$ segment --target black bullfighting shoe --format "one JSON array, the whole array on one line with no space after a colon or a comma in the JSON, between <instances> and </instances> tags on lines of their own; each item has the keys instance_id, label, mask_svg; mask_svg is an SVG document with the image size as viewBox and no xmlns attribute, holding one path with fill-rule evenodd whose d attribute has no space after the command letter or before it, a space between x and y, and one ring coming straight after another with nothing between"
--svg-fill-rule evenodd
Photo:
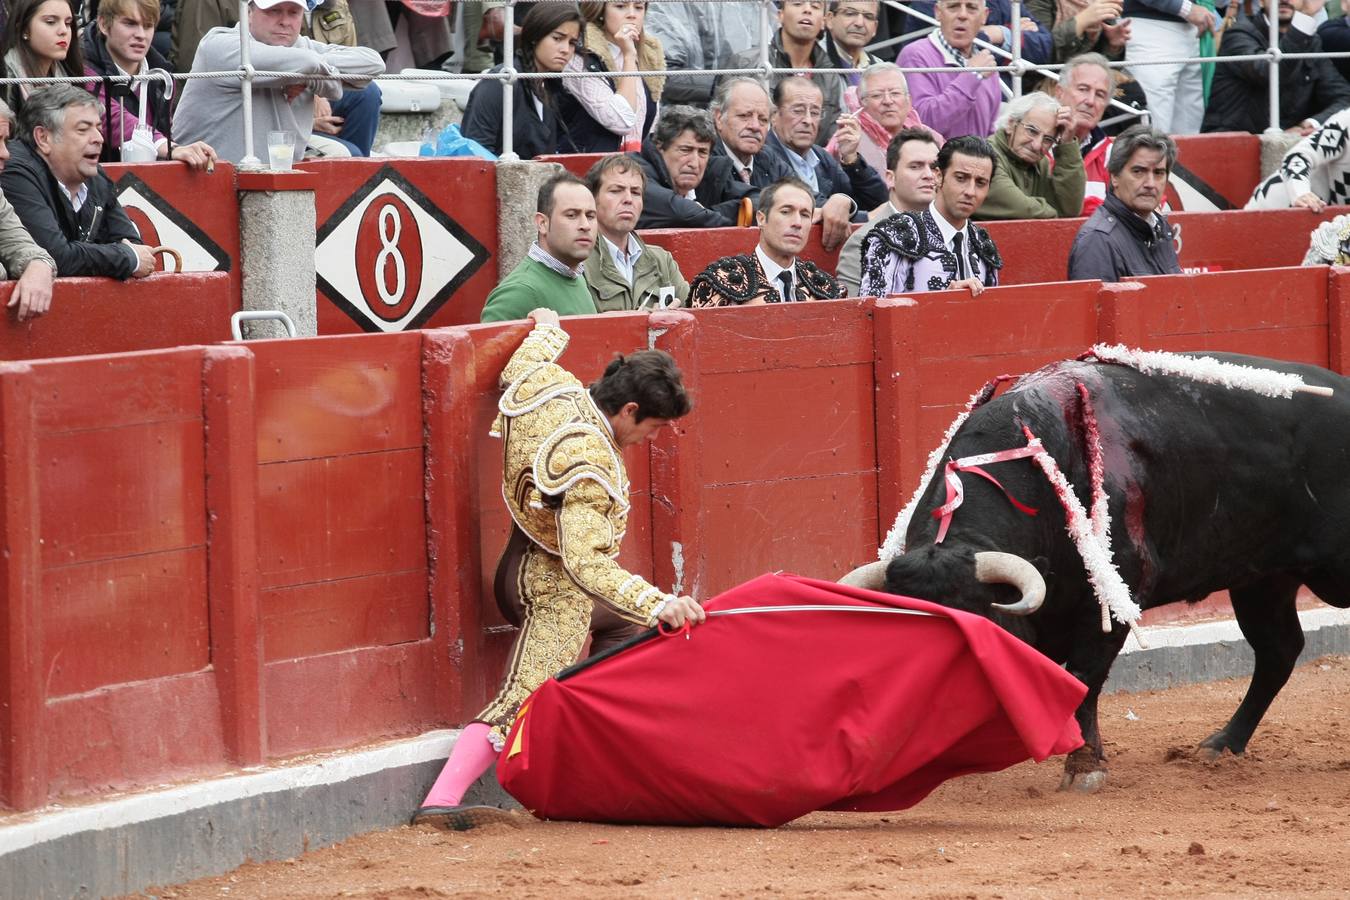
<instances>
[{"instance_id":1,"label":"black bullfighting shoe","mask_svg":"<svg viewBox=\"0 0 1350 900\"><path fill-rule=\"evenodd\" d=\"M509 810L483 805L458 805L456 806L427 806L419 808L411 820L411 825L430 825L436 828L449 831L466 831L481 826L493 824L503 824L518 828L521 824L520 817Z\"/></svg>"}]
</instances>

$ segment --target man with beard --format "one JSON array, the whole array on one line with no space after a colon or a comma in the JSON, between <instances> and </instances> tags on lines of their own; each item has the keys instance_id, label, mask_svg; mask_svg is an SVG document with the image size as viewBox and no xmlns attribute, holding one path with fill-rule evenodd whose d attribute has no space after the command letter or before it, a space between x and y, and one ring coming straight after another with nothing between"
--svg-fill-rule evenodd
<instances>
[{"instance_id":1,"label":"man with beard","mask_svg":"<svg viewBox=\"0 0 1350 900\"><path fill-rule=\"evenodd\" d=\"M843 297L843 291L835 279L812 263L797 257L804 247L813 221L815 206L812 190L799 179L789 177L770 186L761 193L761 205L756 217L760 228L760 240L754 253L726 257L713 263L691 281L690 307L712 307L794 302Z\"/></svg>"},{"instance_id":2,"label":"man with beard","mask_svg":"<svg viewBox=\"0 0 1350 900\"><path fill-rule=\"evenodd\" d=\"M870 214L869 221L854 231L841 250L835 275L850 297L858 295L860 287L862 245L868 233L880 221L901 212L923 212L933 201L936 193L938 144L929 129L907 127L893 138L888 149L888 163L886 177L889 189L889 200Z\"/></svg>"},{"instance_id":3,"label":"man with beard","mask_svg":"<svg viewBox=\"0 0 1350 900\"><path fill-rule=\"evenodd\" d=\"M1056 95L1060 104L1072 110L1072 137L1077 140L1082 158L1085 180L1084 199L1080 215L1091 215L1101 204L1105 196L1108 179L1107 162L1112 141L1099 126L1114 92L1115 80L1107 58L1097 53L1085 53L1070 59L1061 70Z\"/></svg>"},{"instance_id":4,"label":"man with beard","mask_svg":"<svg viewBox=\"0 0 1350 900\"><path fill-rule=\"evenodd\" d=\"M1098 279L1112 283L1135 276L1181 273L1168 221L1157 211L1163 201L1171 169L1177 157L1177 145L1167 134L1147 126L1136 125L1115 138L1108 166L1111 179L1111 188L1102 205L1081 227L1072 245L1068 265L1068 280Z\"/></svg>"},{"instance_id":5,"label":"man with beard","mask_svg":"<svg viewBox=\"0 0 1350 900\"><path fill-rule=\"evenodd\" d=\"M826 250L834 250L848 238L850 221L865 221L865 210L881 205L887 199L883 180L861 157L858 151L860 133L856 118L850 116L840 117L837 136L840 154L839 161L815 145L820 125L822 99L820 85L808 79L793 77L780 81L773 91L775 106L766 152L777 156L804 182L813 190L822 223L822 243Z\"/></svg>"},{"instance_id":6,"label":"man with beard","mask_svg":"<svg viewBox=\"0 0 1350 900\"><path fill-rule=\"evenodd\" d=\"M988 195L978 214L980 220L1039 219L1076 216L1082 207L1084 192L1083 164L1079 144L1071 135L1073 112L1046 94L1034 92L1012 100L1006 107L992 142L999 161Z\"/></svg>"},{"instance_id":7,"label":"man with beard","mask_svg":"<svg viewBox=\"0 0 1350 900\"><path fill-rule=\"evenodd\" d=\"M965 288L977 296L987 287L996 285L1002 261L989 234L970 220L986 198L997 164L996 153L985 139L968 135L947 140L938 154L939 181L933 203L922 212L902 212L879 221L864 239L862 251L861 293L866 296L882 297L897 294Z\"/></svg>"},{"instance_id":8,"label":"man with beard","mask_svg":"<svg viewBox=\"0 0 1350 900\"><path fill-rule=\"evenodd\" d=\"M596 203L587 184L569 172L549 178L539 189L535 217L538 239L529 249L526 257L490 292L481 315L481 322L522 320L535 308L548 308L562 315L594 314L597 310L583 275L584 264L595 245Z\"/></svg>"},{"instance_id":9,"label":"man with beard","mask_svg":"<svg viewBox=\"0 0 1350 900\"><path fill-rule=\"evenodd\" d=\"M772 109L768 90L762 81L749 77L739 76L720 81L711 108L718 137L711 155L729 158L739 179L755 188L762 188L792 174L785 162L774 155L762 152L769 130Z\"/></svg>"},{"instance_id":10,"label":"man with beard","mask_svg":"<svg viewBox=\"0 0 1350 900\"><path fill-rule=\"evenodd\" d=\"M673 106L663 109L653 129L636 158L646 177L643 211L638 228L696 228L736 226L743 198L748 196L753 200L758 190L740 179L729 157L710 155L717 136L708 113L688 106Z\"/></svg>"},{"instance_id":11,"label":"man with beard","mask_svg":"<svg viewBox=\"0 0 1350 900\"><path fill-rule=\"evenodd\" d=\"M599 312L662 308L680 305L688 296L689 287L670 253L662 248L645 244L634 231L643 209L645 176L635 160L626 155L609 155L596 162L587 173L586 182L595 198L599 239L594 246L585 266L584 277Z\"/></svg>"}]
</instances>

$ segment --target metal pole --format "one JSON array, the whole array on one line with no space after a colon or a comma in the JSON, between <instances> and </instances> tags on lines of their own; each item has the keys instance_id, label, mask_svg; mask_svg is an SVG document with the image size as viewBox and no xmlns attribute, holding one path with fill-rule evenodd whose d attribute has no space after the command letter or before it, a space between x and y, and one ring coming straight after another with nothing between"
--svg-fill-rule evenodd
<instances>
[{"instance_id":1,"label":"metal pole","mask_svg":"<svg viewBox=\"0 0 1350 900\"><path fill-rule=\"evenodd\" d=\"M771 26L770 16L773 0L762 0L759 34L760 62L765 71L766 79L770 77L771 64L769 54Z\"/></svg>"},{"instance_id":2,"label":"metal pole","mask_svg":"<svg viewBox=\"0 0 1350 900\"><path fill-rule=\"evenodd\" d=\"M244 71L242 88L243 137L246 150L240 161L241 166L261 166L261 160L255 155L252 111L253 103L252 90L254 70L251 64L251 37L248 25L248 0L239 0L239 21L241 60L241 67Z\"/></svg>"},{"instance_id":3,"label":"metal pole","mask_svg":"<svg viewBox=\"0 0 1350 900\"><path fill-rule=\"evenodd\" d=\"M1280 131L1280 96L1279 73L1280 59L1278 17L1278 0L1268 0L1267 17L1271 58L1269 64L1269 101L1270 123L1268 131L1275 132Z\"/></svg>"},{"instance_id":4,"label":"metal pole","mask_svg":"<svg viewBox=\"0 0 1350 900\"><path fill-rule=\"evenodd\" d=\"M1012 0L1011 7L1012 53L1012 89L1014 98L1023 96L1023 79L1021 66L1022 56L1021 0Z\"/></svg>"},{"instance_id":5,"label":"metal pole","mask_svg":"<svg viewBox=\"0 0 1350 900\"><path fill-rule=\"evenodd\" d=\"M518 157L513 148L514 106L514 89L516 82L517 71L514 65L514 8L515 0L507 0L504 12L503 51L504 64L503 73L505 77L503 95L502 138L500 160L517 161Z\"/></svg>"}]
</instances>

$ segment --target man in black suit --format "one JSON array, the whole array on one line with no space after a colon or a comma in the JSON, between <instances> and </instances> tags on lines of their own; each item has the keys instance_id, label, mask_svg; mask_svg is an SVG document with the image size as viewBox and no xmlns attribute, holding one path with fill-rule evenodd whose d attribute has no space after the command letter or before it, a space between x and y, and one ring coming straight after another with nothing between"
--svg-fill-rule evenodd
<instances>
[{"instance_id":1,"label":"man in black suit","mask_svg":"<svg viewBox=\"0 0 1350 900\"><path fill-rule=\"evenodd\" d=\"M739 178L728 156L712 156L712 147L718 139L708 112L679 105L663 108L650 136L644 142L641 151L634 155L646 176L643 211L637 228L698 228L736 225L744 197L755 199L759 190Z\"/></svg>"}]
</instances>

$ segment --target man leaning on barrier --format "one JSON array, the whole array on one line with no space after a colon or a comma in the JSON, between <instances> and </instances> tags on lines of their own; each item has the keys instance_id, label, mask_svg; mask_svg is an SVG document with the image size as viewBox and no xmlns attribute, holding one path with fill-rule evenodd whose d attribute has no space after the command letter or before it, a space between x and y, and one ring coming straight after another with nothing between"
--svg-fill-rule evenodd
<instances>
[{"instance_id":1,"label":"man leaning on barrier","mask_svg":"<svg viewBox=\"0 0 1350 900\"><path fill-rule=\"evenodd\" d=\"M252 91L253 148L243 145L243 82L236 76L189 80L184 87L174 121L176 136L184 142L205 141L223 158L237 163L249 154L266 160L268 131L285 130L295 133L294 161L300 161L315 130L332 124L333 115L343 118L335 136L351 155L367 155L374 140L380 108L379 89L369 81L384 72L384 64L375 50L324 43L300 35L307 7L293 0L250 0L247 22L213 29L201 40L190 70L194 73L229 71L241 68L241 29L249 34L251 63L256 71L318 76L315 81L268 77L254 79ZM341 75L360 76L357 81L340 81Z\"/></svg>"},{"instance_id":2,"label":"man leaning on barrier","mask_svg":"<svg viewBox=\"0 0 1350 900\"><path fill-rule=\"evenodd\" d=\"M646 185L640 228L695 228L733 226L737 224L743 198L757 196L759 189L740 180L729 157L712 155L712 145L718 138L708 113L686 106L671 106L663 109L652 132L635 158L644 170Z\"/></svg>"},{"instance_id":3,"label":"man leaning on barrier","mask_svg":"<svg viewBox=\"0 0 1350 900\"><path fill-rule=\"evenodd\" d=\"M14 310L19 321L44 314L50 309L56 264L50 255L34 241L25 228L8 200L0 192L0 278L17 278L6 305ZM0 174L10 157L8 143L16 128L13 112L0 100Z\"/></svg>"},{"instance_id":4,"label":"man leaning on barrier","mask_svg":"<svg viewBox=\"0 0 1350 900\"><path fill-rule=\"evenodd\" d=\"M32 91L20 117L20 139L11 144L11 156L0 173L0 186L31 237L55 259L58 276L108 276L122 279L148 276L156 269L153 256L117 199L115 187L98 163L103 143L99 128L101 109L94 95L73 84L55 84Z\"/></svg>"},{"instance_id":5,"label":"man leaning on barrier","mask_svg":"<svg viewBox=\"0 0 1350 900\"><path fill-rule=\"evenodd\" d=\"M623 449L644 443L693 408L673 359L661 350L640 350L610 361L601 378L587 387L557 363L569 340L552 309L535 309L528 314L536 324L500 374L503 395L491 434L503 440L503 496L514 524L494 582L503 612L520 609L522 621L501 691L461 733L445 766L411 821L460 831L495 821L510 821L510 813L491 807L463 805L464 794L495 760L523 702L535 689L577 659L590 632L593 610L600 603L629 621L649 627L660 622L672 627L704 622L705 613L693 598L664 592L616 562L629 511L629 481L623 459Z\"/></svg>"}]
</instances>

